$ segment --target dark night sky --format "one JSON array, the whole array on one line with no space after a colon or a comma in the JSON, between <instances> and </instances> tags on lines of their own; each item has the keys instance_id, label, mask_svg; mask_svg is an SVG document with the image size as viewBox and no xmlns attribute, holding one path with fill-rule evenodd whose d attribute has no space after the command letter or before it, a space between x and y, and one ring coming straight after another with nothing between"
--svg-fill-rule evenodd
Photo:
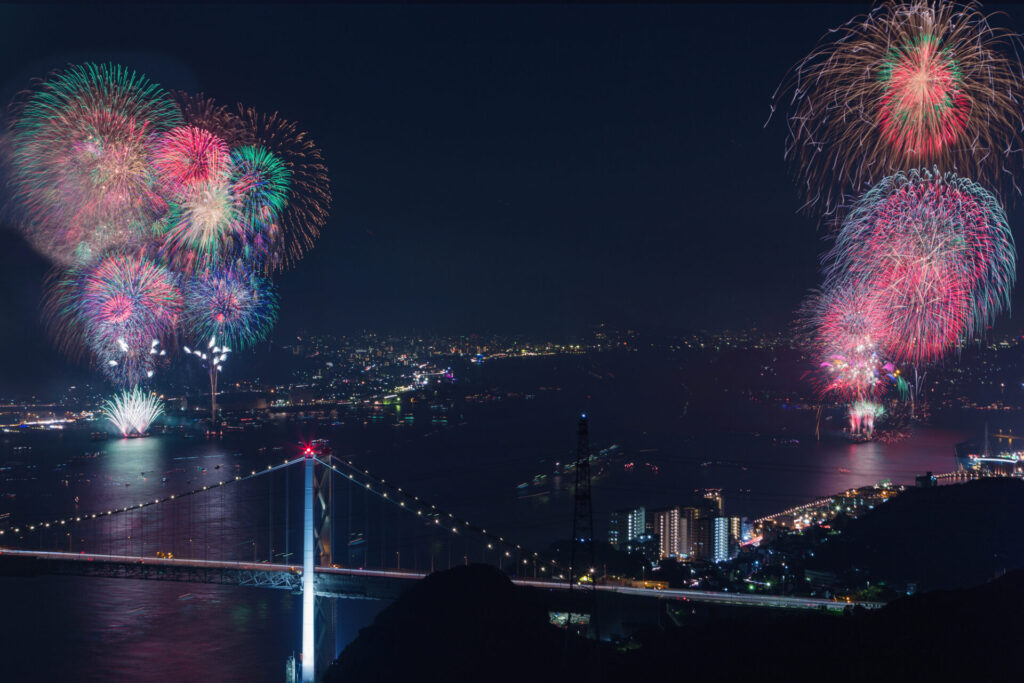
<instances>
[{"instance_id":1,"label":"dark night sky","mask_svg":"<svg viewBox=\"0 0 1024 683\"><path fill-rule=\"evenodd\" d=\"M779 116L763 129L773 91L785 73L830 28L867 9L868 5L725 5L710 6L356 6L292 5L33 7L0 7L0 96L6 99L33 77L69 62L115 60L148 74L167 88L201 90L223 102L241 101L298 120L323 148L331 174L334 201L331 219L318 245L295 269L279 277L283 313L273 336L282 340L300 328L341 332L358 329L567 333L601 321L651 328L781 327L787 324L804 291L815 285L823 235L814 218L798 214L799 198L782 156L785 127ZM38 301L46 265L12 230L0 232L0 377L21 380L46 367L67 367L51 349L39 323Z\"/></svg>"}]
</instances>

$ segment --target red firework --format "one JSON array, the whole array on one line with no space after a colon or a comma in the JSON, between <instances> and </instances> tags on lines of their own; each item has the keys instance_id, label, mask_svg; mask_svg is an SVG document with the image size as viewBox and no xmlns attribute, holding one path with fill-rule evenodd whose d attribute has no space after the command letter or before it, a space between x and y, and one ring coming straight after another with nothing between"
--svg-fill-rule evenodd
<instances>
[{"instance_id":1,"label":"red firework","mask_svg":"<svg viewBox=\"0 0 1024 683\"><path fill-rule=\"evenodd\" d=\"M882 75L885 91L879 106L879 122L882 132L896 150L909 157L931 157L940 154L944 148L956 142L966 128L971 110L971 102L961 87L962 74L949 50L941 47L937 38L928 34L915 38L913 43L902 48L892 48Z\"/></svg>"},{"instance_id":2,"label":"red firework","mask_svg":"<svg viewBox=\"0 0 1024 683\"><path fill-rule=\"evenodd\" d=\"M1014 243L1004 213L993 195L971 181L948 174L915 171L886 178L856 203L837 235L835 247L826 259L830 288L854 286L864 293L878 313L885 354L897 363L924 364L936 360L963 339L981 333L1008 304L1016 272Z\"/></svg>"},{"instance_id":3,"label":"red firework","mask_svg":"<svg viewBox=\"0 0 1024 683\"><path fill-rule=\"evenodd\" d=\"M226 181L230 171L230 150L225 142L207 130L191 126L177 127L161 136L155 147L152 157L153 171L160 185L169 196L179 198L189 195L197 188Z\"/></svg>"}]
</instances>

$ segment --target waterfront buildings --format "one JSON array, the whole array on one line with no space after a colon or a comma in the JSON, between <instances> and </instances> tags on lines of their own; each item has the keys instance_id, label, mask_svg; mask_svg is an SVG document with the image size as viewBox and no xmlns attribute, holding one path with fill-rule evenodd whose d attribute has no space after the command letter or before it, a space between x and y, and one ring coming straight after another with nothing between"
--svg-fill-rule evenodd
<instances>
[{"instance_id":1,"label":"waterfront buildings","mask_svg":"<svg viewBox=\"0 0 1024 683\"><path fill-rule=\"evenodd\" d=\"M617 550L625 550L630 543L647 534L647 516L644 506L639 508L618 510L612 513L609 528L609 543Z\"/></svg>"}]
</instances>

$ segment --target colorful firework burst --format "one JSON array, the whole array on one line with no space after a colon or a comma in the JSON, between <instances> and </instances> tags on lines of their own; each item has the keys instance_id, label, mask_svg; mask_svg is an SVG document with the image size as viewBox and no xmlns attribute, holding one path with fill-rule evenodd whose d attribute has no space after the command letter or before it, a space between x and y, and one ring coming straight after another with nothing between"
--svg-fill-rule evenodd
<instances>
[{"instance_id":1,"label":"colorful firework burst","mask_svg":"<svg viewBox=\"0 0 1024 683\"><path fill-rule=\"evenodd\" d=\"M873 433L876 419L880 418L885 412L883 407L879 404L875 402L866 400L859 400L850 405L848 414L850 430L852 434L863 434L869 436Z\"/></svg>"},{"instance_id":2,"label":"colorful firework burst","mask_svg":"<svg viewBox=\"0 0 1024 683\"><path fill-rule=\"evenodd\" d=\"M217 343L229 350L246 348L263 339L276 320L276 295L269 280L242 268L230 267L217 270L205 276L195 278L186 290L183 324L187 336L194 339L216 339Z\"/></svg>"},{"instance_id":3,"label":"colorful firework burst","mask_svg":"<svg viewBox=\"0 0 1024 683\"><path fill-rule=\"evenodd\" d=\"M124 247L146 239L150 226L167 212L167 205L154 187L149 160L149 138L182 123L179 111L160 88L141 75L116 65L84 64L49 76L23 95L13 108L9 161L14 204L21 210L20 224L35 249L62 265L96 257L111 247Z\"/></svg>"},{"instance_id":4,"label":"colorful firework burst","mask_svg":"<svg viewBox=\"0 0 1024 683\"><path fill-rule=\"evenodd\" d=\"M877 313L886 355L897 363L925 364L937 359L962 339L981 333L1009 304L1016 273L1016 257L1013 239L1003 209L993 195L972 181L949 174L916 170L884 179L855 203L836 236L835 245L825 258L827 287L852 287L864 293Z\"/></svg>"},{"instance_id":5,"label":"colorful firework burst","mask_svg":"<svg viewBox=\"0 0 1024 683\"><path fill-rule=\"evenodd\" d=\"M254 109L239 107L239 115L249 132L253 144L281 162L290 174L289 182L290 188L287 201L269 234L270 240L264 265L269 270L284 269L297 262L312 245L326 223L331 197L329 180L321 151L305 132L299 130L296 124L280 118L277 113L270 115L258 114Z\"/></svg>"},{"instance_id":6,"label":"colorful firework burst","mask_svg":"<svg viewBox=\"0 0 1024 683\"><path fill-rule=\"evenodd\" d=\"M823 395L831 394L845 401L856 401L879 395L884 392L887 375L892 367L879 357L879 346L882 329L878 311L871 300L861 288L847 286L828 289L814 293L804 304L802 312L802 325L809 335L812 351L819 360L819 389Z\"/></svg>"},{"instance_id":7,"label":"colorful firework burst","mask_svg":"<svg viewBox=\"0 0 1024 683\"><path fill-rule=\"evenodd\" d=\"M232 192L230 184L225 181L205 183L192 189L174 208L172 215L160 231L160 251L164 259L177 270L194 275L205 273L234 260L246 251L250 235L246 225L240 218L238 201Z\"/></svg>"},{"instance_id":8,"label":"colorful firework burst","mask_svg":"<svg viewBox=\"0 0 1024 683\"><path fill-rule=\"evenodd\" d=\"M794 162L805 187L808 205L821 205L829 214L839 207L846 187L857 191L889 174L936 163L996 188L1010 176L1003 170L1003 158L1020 148L1020 131L1024 128L1022 67L1015 54L1020 37L1007 30L992 26L975 4L938 3L933 0L912 0L906 3L889 1L829 33L827 39L795 67L775 98L789 95L789 134L786 156Z\"/></svg>"},{"instance_id":9,"label":"colorful firework burst","mask_svg":"<svg viewBox=\"0 0 1024 683\"><path fill-rule=\"evenodd\" d=\"M153 421L164 412L163 402L154 394L141 390L138 386L118 393L102 405L101 412L108 421L115 426L124 437L132 434L145 435Z\"/></svg>"},{"instance_id":10,"label":"colorful firework burst","mask_svg":"<svg viewBox=\"0 0 1024 683\"><path fill-rule=\"evenodd\" d=\"M250 145L234 150L231 155L232 192L238 202L240 219L244 222L253 238L253 248L256 254L268 253L281 238L277 222L281 213L286 208L291 180L291 172L281 159L264 148Z\"/></svg>"},{"instance_id":11,"label":"colorful firework burst","mask_svg":"<svg viewBox=\"0 0 1024 683\"><path fill-rule=\"evenodd\" d=\"M75 355L89 351L94 361L111 381L123 385L135 384L149 378L163 352L156 348L160 340L169 336L177 324L183 305L176 277L160 264L136 254L116 253L107 256L94 265L85 265L64 271L52 281L45 304L46 316L61 348Z\"/></svg>"},{"instance_id":12,"label":"colorful firework burst","mask_svg":"<svg viewBox=\"0 0 1024 683\"><path fill-rule=\"evenodd\" d=\"M191 126L186 126L173 129L159 136L154 145L151 161L155 177L161 190L169 197L180 202L199 190L207 186L226 183L229 175L231 162L230 152L226 143L215 135L204 129Z\"/></svg>"}]
</instances>

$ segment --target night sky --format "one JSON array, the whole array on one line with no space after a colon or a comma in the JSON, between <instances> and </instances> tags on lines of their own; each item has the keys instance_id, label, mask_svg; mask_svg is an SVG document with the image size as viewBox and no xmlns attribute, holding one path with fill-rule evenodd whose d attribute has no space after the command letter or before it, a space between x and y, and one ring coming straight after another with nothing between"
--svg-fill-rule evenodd
<instances>
[{"instance_id":1,"label":"night sky","mask_svg":"<svg viewBox=\"0 0 1024 683\"><path fill-rule=\"evenodd\" d=\"M366 328L392 331L578 333L599 322L649 329L785 328L805 291L818 283L817 258L825 243L816 217L797 213L801 202L783 155L785 124L779 115L765 128L772 94L790 66L808 52L826 30L867 9L869 5L568 6L237 6L0 7L0 96L6 101L32 78L69 62L114 60L145 73L167 88L202 91L225 103L240 101L300 122L323 149L330 171L334 199L330 221L317 246L296 268L278 277L282 316L272 336L284 341L299 330L346 332ZM42 372L69 369L43 334L38 307L46 264L10 229L0 232L0 378L18 382ZM1010 8L1015 29L1024 27L1024 10ZM1020 200L1010 224L1021 225Z\"/></svg>"}]
</instances>

